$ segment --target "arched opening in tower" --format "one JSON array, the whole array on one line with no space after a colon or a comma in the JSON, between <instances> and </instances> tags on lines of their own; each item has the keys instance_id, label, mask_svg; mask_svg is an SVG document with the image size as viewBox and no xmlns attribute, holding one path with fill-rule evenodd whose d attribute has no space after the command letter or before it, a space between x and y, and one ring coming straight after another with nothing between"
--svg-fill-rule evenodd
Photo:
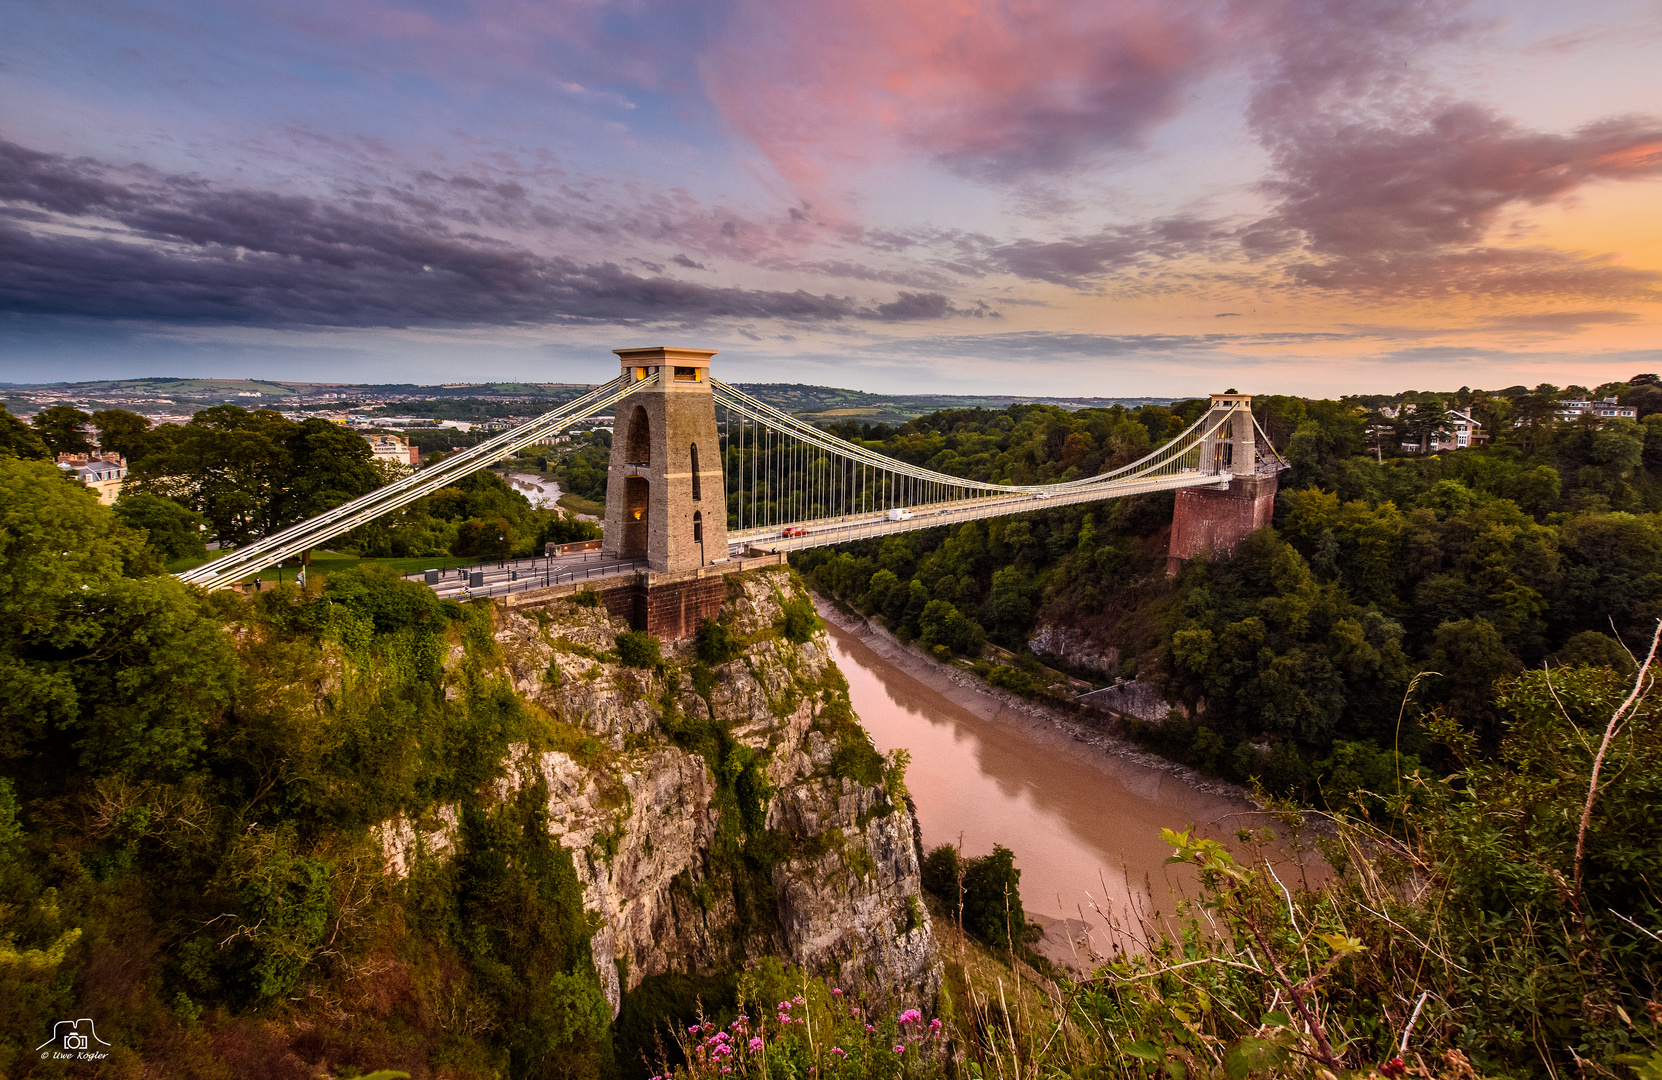
<instances>
[{"instance_id":1,"label":"arched opening in tower","mask_svg":"<svg viewBox=\"0 0 1662 1080\"><path fill-rule=\"evenodd\" d=\"M646 478L638 476L625 477L623 534L619 552L621 559L644 559L648 556L650 485Z\"/></svg>"},{"instance_id":2,"label":"arched opening in tower","mask_svg":"<svg viewBox=\"0 0 1662 1080\"><path fill-rule=\"evenodd\" d=\"M637 405L633 411L629 422L626 446L625 462L629 464L648 465L651 459L651 439L650 426L647 413L643 406Z\"/></svg>"},{"instance_id":3,"label":"arched opening in tower","mask_svg":"<svg viewBox=\"0 0 1662 1080\"><path fill-rule=\"evenodd\" d=\"M694 442L690 447L691 477L691 498L696 501L701 500L701 483L698 447Z\"/></svg>"}]
</instances>

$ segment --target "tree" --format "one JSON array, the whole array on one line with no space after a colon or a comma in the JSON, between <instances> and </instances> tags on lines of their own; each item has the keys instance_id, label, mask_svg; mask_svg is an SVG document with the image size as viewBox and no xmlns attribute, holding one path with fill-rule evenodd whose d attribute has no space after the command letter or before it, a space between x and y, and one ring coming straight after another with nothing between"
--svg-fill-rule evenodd
<instances>
[{"instance_id":1,"label":"tree","mask_svg":"<svg viewBox=\"0 0 1662 1080\"><path fill-rule=\"evenodd\" d=\"M991 855L964 860L963 881L963 928L994 947L1022 943L1026 937L1027 923L1019 889L1021 871L1014 866L1014 853L1003 846L995 846Z\"/></svg>"},{"instance_id":2,"label":"tree","mask_svg":"<svg viewBox=\"0 0 1662 1080\"><path fill-rule=\"evenodd\" d=\"M146 534L150 546L165 560L206 556L204 533L206 519L173 500L143 492L120 498L112 508L117 517L133 528Z\"/></svg>"},{"instance_id":3,"label":"tree","mask_svg":"<svg viewBox=\"0 0 1662 1080\"><path fill-rule=\"evenodd\" d=\"M292 469L292 480L279 488L273 512L274 523L280 526L304 520L382 486L382 478L374 467L373 454L364 438L337 424L317 418L308 418L285 433L284 444Z\"/></svg>"},{"instance_id":4,"label":"tree","mask_svg":"<svg viewBox=\"0 0 1662 1080\"><path fill-rule=\"evenodd\" d=\"M361 437L316 417L296 424L269 410L251 411L227 404L200 411L165 443L154 448L147 444L142 458L132 468L139 489L170 497L204 516L221 542L240 544L316 514L381 486L368 445Z\"/></svg>"},{"instance_id":5,"label":"tree","mask_svg":"<svg viewBox=\"0 0 1662 1080\"><path fill-rule=\"evenodd\" d=\"M1416 436L1422 453L1434 448L1435 437L1449 424L1449 414L1440 400L1432 399L1417 403L1414 410L1405 414L1403 420L1406 430Z\"/></svg>"},{"instance_id":6,"label":"tree","mask_svg":"<svg viewBox=\"0 0 1662 1080\"><path fill-rule=\"evenodd\" d=\"M1495 734L1499 720L1494 704L1496 681L1519 672L1522 666L1506 649L1498 631L1488 620L1478 617L1445 622L1437 628L1429 661L1430 669L1438 673L1431 692L1458 718L1486 737Z\"/></svg>"},{"instance_id":7,"label":"tree","mask_svg":"<svg viewBox=\"0 0 1662 1080\"><path fill-rule=\"evenodd\" d=\"M83 427L91 421L90 415L71 406L57 405L41 410L35 417L33 424L41 440L56 454L84 454L90 452L92 445Z\"/></svg>"},{"instance_id":8,"label":"tree","mask_svg":"<svg viewBox=\"0 0 1662 1080\"><path fill-rule=\"evenodd\" d=\"M82 486L50 463L0 458L0 759L30 755L29 784L48 783L76 766L89 775L163 773L182 767L202 744L207 718L228 699L233 667L228 642L185 585L159 571L142 538Z\"/></svg>"},{"instance_id":9,"label":"tree","mask_svg":"<svg viewBox=\"0 0 1662 1080\"><path fill-rule=\"evenodd\" d=\"M91 423L99 430L99 446L104 450L118 454L128 462L129 466L141 459L151 443L149 437L151 426L149 419L125 410L111 409L94 412L91 417Z\"/></svg>"},{"instance_id":10,"label":"tree","mask_svg":"<svg viewBox=\"0 0 1662 1080\"><path fill-rule=\"evenodd\" d=\"M9 413L4 406L0 404L0 457L46 460L52 457L50 450L34 429Z\"/></svg>"}]
</instances>

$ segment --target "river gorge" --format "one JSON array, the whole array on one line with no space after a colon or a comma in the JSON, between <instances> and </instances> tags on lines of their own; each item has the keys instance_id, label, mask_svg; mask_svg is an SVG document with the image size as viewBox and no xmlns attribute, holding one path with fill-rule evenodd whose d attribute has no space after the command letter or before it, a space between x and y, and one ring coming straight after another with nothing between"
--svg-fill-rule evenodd
<instances>
[{"instance_id":1,"label":"river gorge","mask_svg":"<svg viewBox=\"0 0 1662 1080\"><path fill-rule=\"evenodd\" d=\"M1132 944L1110 930L1104 910L1120 921L1133 903L1138 911L1172 912L1175 892L1192 894L1193 876L1163 863L1172 849L1160 839L1160 829L1195 827L1220 839L1240 827L1264 825L1263 816L1238 794L1103 737L1041 715L901 645L885 633L834 611L821 599L834 658L849 683L850 702L880 751L904 748L912 755L906 779L915 803L925 849L960 842L965 856L985 855L998 843L1014 851L1025 907L1048 931L1042 949L1058 962L1087 962L1090 949L1100 955Z\"/></svg>"}]
</instances>

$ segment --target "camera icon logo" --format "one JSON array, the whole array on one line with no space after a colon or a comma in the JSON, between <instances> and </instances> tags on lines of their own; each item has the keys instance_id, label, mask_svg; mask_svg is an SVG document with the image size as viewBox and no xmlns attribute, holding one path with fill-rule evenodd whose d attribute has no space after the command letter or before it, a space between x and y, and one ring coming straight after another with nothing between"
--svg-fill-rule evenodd
<instances>
[{"instance_id":1,"label":"camera icon logo","mask_svg":"<svg viewBox=\"0 0 1662 1080\"><path fill-rule=\"evenodd\" d=\"M97 1034L94 1022L90 1017L76 1020L61 1020L54 1024L51 1037L35 1049L49 1053L53 1050L87 1052L96 1050L97 1046L110 1046L109 1042ZM103 1053L95 1053L94 1057L103 1058Z\"/></svg>"}]
</instances>

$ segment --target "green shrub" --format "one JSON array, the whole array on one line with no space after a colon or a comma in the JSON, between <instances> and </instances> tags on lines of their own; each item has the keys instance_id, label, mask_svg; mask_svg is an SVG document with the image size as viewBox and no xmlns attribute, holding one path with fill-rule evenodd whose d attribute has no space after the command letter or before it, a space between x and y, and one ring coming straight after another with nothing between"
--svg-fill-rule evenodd
<instances>
[{"instance_id":1,"label":"green shrub","mask_svg":"<svg viewBox=\"0 0 1662 1080\"><path fill-rule=\"evenodd\" d=\"M811 601L805 598L798 598L786 602L782 608L783 616L781 624L781 631L788 640L797 644L805 643L820 630L823 624L816 612Z\"/></svg>"},{"instance_id":2,"label":"green shrub","mask_svg":"<svg viewBox=\"0 0 1662 1080\"><path fill-rule=\"evenodd\" d=\"M643 631L630 631L619 635L615 639L616 649L621 663L630 667L646 669L655 669L662 666L661 644L657 638Z\"/></svg>"},{"instance_id":3,"label":"green shrub","mask_svg":"<svg viewBox=\"0 0 1662 1080\"><path fill-rule=\"evenodd\" d=\"M958 882L961 871L961 862L957 849L950 845L940 845L927 855L921 867L921 879L924 890L947 902L954 911L958 901Z\"/></svg>"},{"instance_id":4,"label":"green shrub","mask_svg":"<svg viewBox=\"0 0 1662 1080\"><path fill-rule=\"evenodd\" d=\"M715 619L706 619L700 624L696 637L697 654L703 663L712 667L729 662L741 653L743 644L727 624Z\"/></svg>"}]
</instances>

